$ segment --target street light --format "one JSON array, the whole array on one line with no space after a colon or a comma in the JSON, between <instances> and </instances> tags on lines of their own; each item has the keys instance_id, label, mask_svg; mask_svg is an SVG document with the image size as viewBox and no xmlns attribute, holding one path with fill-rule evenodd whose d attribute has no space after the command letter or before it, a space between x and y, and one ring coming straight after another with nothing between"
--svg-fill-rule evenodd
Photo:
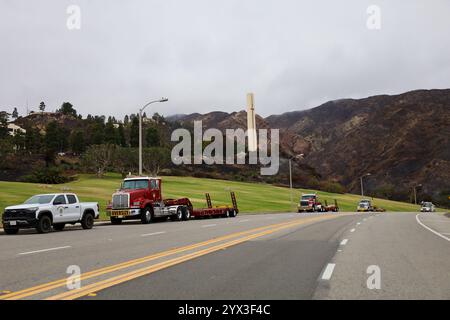
<instances>
[{"instance_id":1,"label":"street light","mask_svg":"<svg viewBox=\"0 0 450 320\"><path fill-rule=\"evenodd\" d=\"M169 100L166 98L160 98L162 99L152 101L143 106L140 110L139 108L139 176L142 176L142 114L145 109L150 105L154 103L161 103L166 102Z\"/></svg>"},{"instance_id":2,"label":"street light","mask_svg":"<svg viewBox=\"0 0 450 320\"><path fill-rule=\"evenodd\" d=\"M414 202L417 206L417 188L421 188L422 186L422 184L419 184L413 187L414 191Z\"/></svg>"},{"instance_id":3,"label":"street light","mask_svg":"<svg viewBox=\"0 0 450 320\"><path fill-rule=\"evenodd\" d=\"M361 194L362 198L364 197L363 184L363 178L369 176L371 176L371 173L368 173L360 177L361 189Z\"/></svg>"},{"instance_id":4,"label":"street light","mask_svg":"<svg viewBox=\"0 0 450 320\"><path fill-rule=\"evenodd\" d=\"M293 186L292 181L292 159L299 159L297 158L303 159L304 155L305 154L298 154L300 155L291 156L293 157L289 158L289 167L290 185L290 199L291 211L293 207L293 195L292 190Z\"/></svg>"}]
</instances>

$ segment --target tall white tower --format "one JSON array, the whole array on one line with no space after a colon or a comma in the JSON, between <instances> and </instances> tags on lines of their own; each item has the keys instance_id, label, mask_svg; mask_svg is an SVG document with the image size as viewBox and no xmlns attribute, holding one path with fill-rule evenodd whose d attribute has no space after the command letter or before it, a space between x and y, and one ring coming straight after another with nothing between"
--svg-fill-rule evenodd
<instances>
[{"instance_id":1,"label":"tall white tower","mask_svg":"<svg viewBox=\"0 0 450 320\"><path fill-rule=\"evenodd\" d=\"M248 151L251 152L256 152L257 150L257 145L256 124L256 120L254 104L254 97L253 93L249 93L248 95L247 93L247 113L248 135Z\"/></svg>"}]
</instances>

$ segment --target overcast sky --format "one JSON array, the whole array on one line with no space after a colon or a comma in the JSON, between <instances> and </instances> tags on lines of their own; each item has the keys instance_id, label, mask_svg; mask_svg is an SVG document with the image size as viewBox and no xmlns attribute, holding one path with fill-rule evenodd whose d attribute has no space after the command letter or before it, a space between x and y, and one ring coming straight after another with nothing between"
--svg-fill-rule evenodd
<instances>
[{"instance_id":1,"label":"overcast sky","mask_svg":"<svg viewBox=\"0 0 450 320\"><path fill-rule=\"evenodd\" d=\"M38 0L0 0L0 110L11 110L15 105L23 115L27 100L30 108L36 110L40 101L44 101L51 112L64 101L70 101L85 117L88 113L121 116L137 111L139 106L152 99L166 96L170 99L168 103L153 106L153 110L165 114L220 111L237 111L245 108L246 92L255 92L256 111L264 116L281 112L311 108L329 100L344 98L359 98L379 94L393 94L421 88L450 88L450 0L327 1L209 0L132 0L128 1L116 0ZM77 4L81 10L81 29L69 31L67 27L67 6ZM381 8L381 30L368 30L366 23L369 15L365 12L372 3Z\"/></svg>"}]
</instances>

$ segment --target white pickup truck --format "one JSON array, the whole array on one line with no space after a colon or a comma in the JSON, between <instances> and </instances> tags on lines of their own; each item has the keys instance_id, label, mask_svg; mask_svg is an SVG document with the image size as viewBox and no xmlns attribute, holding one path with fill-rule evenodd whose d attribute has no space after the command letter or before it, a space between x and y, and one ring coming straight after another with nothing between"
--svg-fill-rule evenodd
<instances>
[{"instance_id":1,"label":"white pickup truck","mask_svg":"<svg viewBox=\"0 0 450 320\"><path fill-rule=\"evenodd\" d=\"M76 194L63 193L65 194L48 194L36 195L30 198L20 205L12 206L5 208L2 220L4 230L6 234L17 234L20 228L35 228L40 233L46 233L50 232L52 228L58 231L62 231L66 224L72 224L81 223L83 229L91 229L94 224L94 219L99 218L99 208L98 203L80 203Z\"/></svg>"}]
</instances>

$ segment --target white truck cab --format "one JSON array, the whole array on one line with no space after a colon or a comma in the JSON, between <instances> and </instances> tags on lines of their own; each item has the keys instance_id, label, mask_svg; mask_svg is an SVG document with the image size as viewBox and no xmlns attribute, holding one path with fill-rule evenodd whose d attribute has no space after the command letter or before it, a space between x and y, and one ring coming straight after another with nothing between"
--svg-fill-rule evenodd
<instances>
[{"instance_id":1,"label":"white truck cab","mask_svg":"<svg viewBox=\"0 0 450 320\"><path fill-rule=\"evenodd\" d=\"M72 224L81 223L83 229L91 229L94 224L94 219L99 218L99 208L98 203L80 203L77 195L70 193L59 193L55 194L46 194L36 195L26 200L23 204L6 207L2 218L5 234L17 234L20 228L35 228L40 233L48 233L52 228L58 231L62 231L66 224Z\"/></svg>"}]
</instances>

